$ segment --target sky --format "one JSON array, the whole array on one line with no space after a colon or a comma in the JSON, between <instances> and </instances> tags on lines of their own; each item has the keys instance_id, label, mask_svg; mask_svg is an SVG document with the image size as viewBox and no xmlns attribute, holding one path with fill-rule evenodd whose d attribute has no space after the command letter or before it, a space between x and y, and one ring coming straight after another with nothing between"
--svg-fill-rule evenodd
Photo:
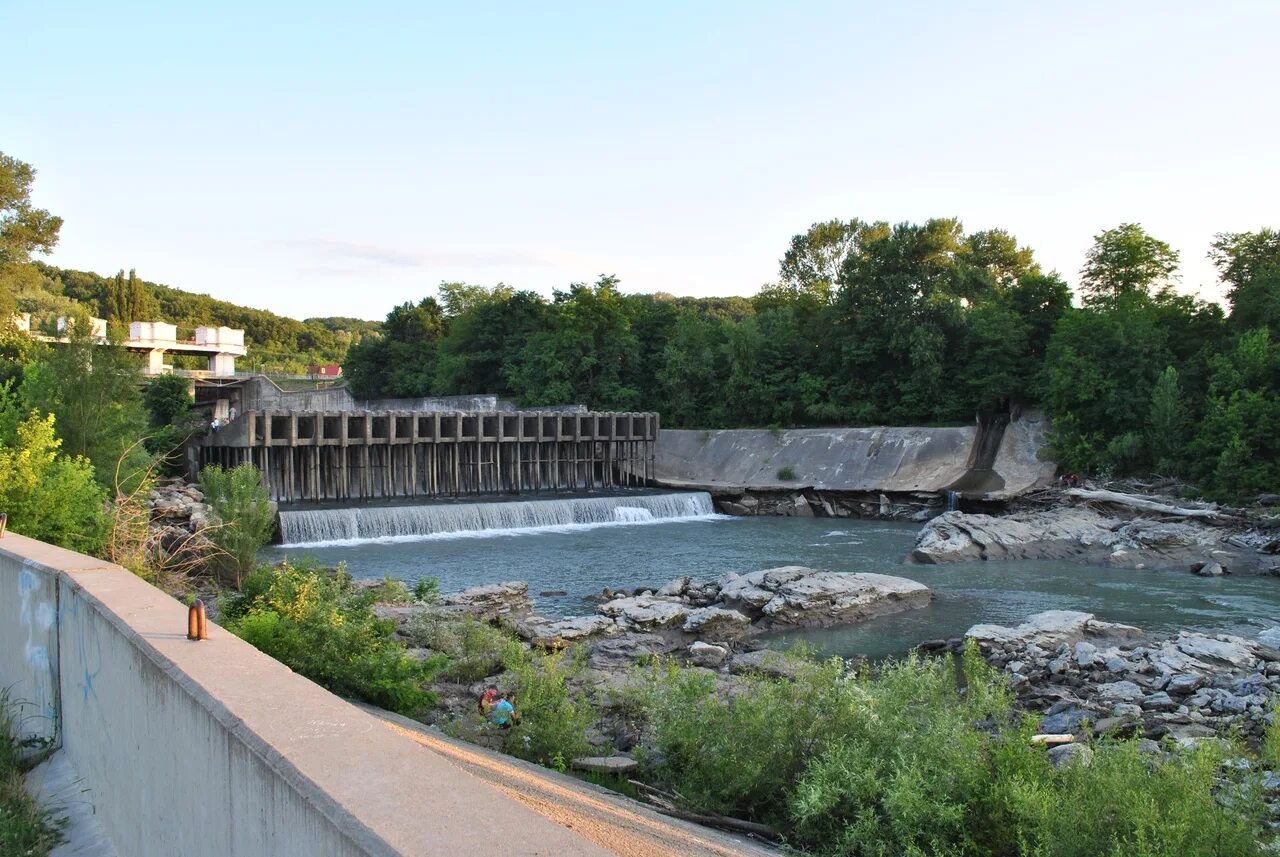
<instances>
[{"instance_id":1,"label":"sky","mask_svg":"<svg viewBox=\"0 0 1280 857\"><path fill-rule=\"evenodd\" d=\"M1005 227L1074 285L1093 235L1124 222L1137 222L1182 253L1182 289L1215 300L1221 293L1206 253L1215 233L1280 227L1280 102L1276 98L1280 2L776 2L443 4L420 2L25 3L0 0L0 150L36 166L35 202L66 219L53 264L108 273L133 267L146 279L297 317L341 315L380 320L393 305L432 294L438 282L504 283L544 293L611 273L626 291L748 296L773 279L791 236L829 218L920 222L932 216L958 216L969 230Z\"/></svg>"}]
</instances>

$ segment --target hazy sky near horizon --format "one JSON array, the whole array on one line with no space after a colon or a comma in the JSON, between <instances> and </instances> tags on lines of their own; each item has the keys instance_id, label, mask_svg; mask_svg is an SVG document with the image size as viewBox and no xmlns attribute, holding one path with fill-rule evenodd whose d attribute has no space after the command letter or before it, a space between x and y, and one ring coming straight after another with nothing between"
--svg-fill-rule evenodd
<instances>
[{"instance_id":1,"label":"hazy sky near horizon","mask_svg":"<svg viewBox=\"0 0 1280 857\"><path fill-rule=\"evenodd\" d=\"M1280 2L858 3L437 4L433 3L28 3L0 0L4 97L0 112L0 149L37 167L35 202L66 218L54 264L107 273L134 266L147 279L298 317L335 314L380 319L396 303L421 298L443 280L509 284L542 292L613 273L628 291L747 296L772 279L791 235L830 217L901 221L956 215L970 229L1006 227L1073 284L1094 233L1133 220L1181 251L1184 289L1212 298L1220 294L1206 252L1215 232L1280 227L1280 111L1275 98Z\"/></svg>"}]
</instances>

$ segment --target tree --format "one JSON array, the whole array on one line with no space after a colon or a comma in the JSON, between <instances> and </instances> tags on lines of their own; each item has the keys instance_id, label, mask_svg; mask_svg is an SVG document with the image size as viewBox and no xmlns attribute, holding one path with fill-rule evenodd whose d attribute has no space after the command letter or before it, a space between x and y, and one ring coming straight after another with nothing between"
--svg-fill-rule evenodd
<instances>
[{"instance_id":1,"label":"tree","mask_svg":"<svg viewBox=\"0 0 1280 857\"><path fill-rule=\"evenodd\" d=\"M50 253L57 242L62 219L32 205L31 190L36 172L30 165L0 152L0 336L12 331L12 318L18 310L16 296L22 285L31 282L29 264L32 253ZM13 377L16 373L3 372L0 377Z\"/></svg>"},{"instance_id":2,"label":"tree","mask_svg":"<svg viewBox=\"0 0 1280 857\"><path fill-rule=\"evenodd\" d=\"M245 463L227 470L216 465L203 468L200 473L200 484L206 500L217 520L217 525L210 533L211 539L224 553L218 562L219 568L238 589L245 576L256 568L258 551L270 541L275 525L275 516L259 470L253 464Z\"/></svg>"},{"instance_id":3,"label":"tree","mask_svg":"<svg viewBox=\"0 0 1280 857\"><path fill-rule=\"evenodd\" d=\"M1147 423L1147 444L1152 460L1162 473L1177 472L1188 425L1188 413L1182 394L1178 372L1173 366L1167 366L1154 387Z\"/></svg>"},{"instance_id":4,"label":"tree","mask_svg":"<svg viewBox=\"0 0 1280 857\"><path fill-rule=\"evenodd\" d=\"M1259 327L1266 327L1280 334L1280 232L1265 228L1255 233L1222 233L1216 236L1209 255L1218 269L1222 280L1229 285L1227 296L1232 308L1230 319L1232 327L1240 332Z\"/></svg>"},{"instance_id":5,"label":"tree","mask_svg":"<svg viewBox=\"0 0 1280 857\"><path fill-rule=\"evenodd\" d=\"M31 190L36 172L30 165L0 152L0 265L29 263L32 252L50 253L57 242L62 220L43 209L34 208L31 202Z\"/></svg>"},{"instance_id":6,"label":"tree","mask_svg":"<svg viewBox=\"0 0 1280 857\"><path fill-rule=\"evenodd\" d=\"M60 451L61 441L55 436L55 416L31 413L21 422L17 421L19 404L6 388L0 388L0 474L0 509L7 513L9 526L15 531L32 538L88 553L94 553L101 549L106 532L105 516L106 492L95 482L92 464L83 457L66 455Z\"/></svg>"},{"instance_id":7,"label":"tree","mask_svg":"<svg viewBox=\"0 0 1280 857\"><path fill-rule=\"evenodd\" d=\"M434 393L433 381L437 366L438 344L446 328L446 321L440 305L434 298L427 297L415 304L407 302L396 307L388 314L384 327L385 333L382 338L367 338L351 349L344 364L344 371L353 395L359 399L386 397L423 397Z\"/></svg>"},{"instance_id":8,"label":"tree","mask_svg":"<svg viewBox=\"0 0 1280 857\"><path fill-rule=\"evenodd\" d=\"M856 219L847 221L833 220L813 224L807 232L793 236L791 243L780 263L781 286L794 294L810 294L823 303L827 302L838 280L846 258L855 248L864 224Z\"/></svg>"},{"instance_id":9,"label":"tree","mask_svg":"<svg viewBox=\"0 0 1280 857\"><path fill-rule=\"evenodd\" d=\"M45 357L27 366L20 394L29 405L43 413L56 415L58 433L66 450L74 456L84 456L92 462L97 480L105 487L129 492L150 464L150 459L139 441L146 435L147 417L142 404L140 370L134 358L121 347L95 343L91 338L87 316L82 313L72 324L68 342L51 348ZM122 484L116 485L117 471Z\"/></svg>"},{"instance_id":10,"label":"tree","mask_svg":"<svg viewBox=\"0 0 1280 857\"><path fill-rule=\"evenodd\" d=\"M1169 245L1149 235L1138 224L1126 223L1096 235L1081 273L1082 287L1087 301L1095 302L1114 299L1133 294L1149 294L1153 289L1160 290L1168 287L1178 266L1179 256Z\"/></svg>"}]
</instances>

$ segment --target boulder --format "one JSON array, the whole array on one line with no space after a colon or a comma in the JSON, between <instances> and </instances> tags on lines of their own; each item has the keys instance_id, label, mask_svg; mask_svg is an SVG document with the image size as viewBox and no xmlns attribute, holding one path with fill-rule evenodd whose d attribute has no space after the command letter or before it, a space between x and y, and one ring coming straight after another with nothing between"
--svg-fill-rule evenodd
<instances>
[{"instance_id":1,"label":"boulder","mask_svg":"<svg viewBox=\"0 0 1280 857\"><path fill-rule=\"evenodd\" d=\"M500 583L477 586L441 596L439 604L451 612L465 614L486 621L492 621L502 617L521 617L529 614L532 609L532 602L528 595L528 584L522 581L510 581Z\"/></svg>"},{"instance_id":2,"label":"boulder","mask_svg":"<svg viewBox=\"0 0 1280 857\"><path fill-rule=\"evenodd\" d=\"M614 637L604 637L592 645L588 660L593 669L610 670L629 667L637 661L647 659L655 655L665 655L676 649L678 645L662 635L647 633L624 633Z\"/></svg>"},{"instance_id":3,"label":"boulder","mask_svg":"<svg viewBox=\"0 0 1280 857\"><path fill-rule=\"evenodd\" d=\"M710 606L690 610L681 627L685 633L717 639L733 639L750 632L751 618L740 612L720 607Z\"/></svg>"},{"instance_id":4,"label":"boulder","mask_svg":"<svg viewBox=\"0 0 1280 857\"><path fill-rule=\"evenodd\" d=\"M550 621L535 617L519 624L517 631L532 644L548 648L558 648L566 644L595 636L616 632L618 628L617 622L609 617L598 615L570 617L558 620Z\"/></svg>"},{"instance_id":5,"label":"boulder","mask_svg":"<svg viewBox=\"0 0 1280 857\"><path fill-rule=\"evenodd\" d=\"M728 663L729 672L738 675L757 673L776 678L794 678L798 673L800 665L776 651L766 649L757 651L742 653L733 656Z\"/></svg>"},{"instance_id":6,"label":"boulder","mask_svg":"<svg viewBox=\"0 0 1280 857\"><path fill-rule=\"evenodd\" d=\"M966 632L966 636L975 639L981 643L1022 646L1033 644L1043 647L1051 648L1061 644L1073 645L1089 637L1109 638L1114 637L1129 637L1141 634L1141 630L1133 626L1097 621L1093 614L1076 611L1052 610L1033 615L1026 621L1015 627L986 624L975 625Z\"/></svg>"},{"instance_id":7,"label":"boulder","mask_svg":"<svg viewBox=\"0 0 1280 857\"><path fill-rule=\"evenodd\" d=\"M1142 699L1145 695L1141 687L1130 681L1120 681L1101 684L1097 686L1097 695L1099 699L1108 702L1114 702L1118 701L1129 702Z\"/></svg>"},{"instance_id":8,"label":"boulder","mask_svg":"<svg viewBox=\"0 0 1280 857\"><path fill-rule=\"evenodd\" d=\"M666 597L677 597L685 594L689 587L692 579L688 576L683 576L669 582L658 589L656 595Z\"/></svg>"},{"instance_id":9,"label":"boulder","mask_svg":"<svg viewBox=\"0 0 1280 857\"><path fill-rule=\"evenodd\" d=\"M1070 743L1051 747L1047 754L1050 761L1055 768L1061 768L1077 763L1087 765L1092 761L1093 752L1087 745L1076 743Z\"/></svg>"},{"instance_id":10,"label":"boulder","mask_svg":"<svg viewBox=\"0 0 1280 857\"><path fill-rule=\"evenodd\" d=\"M694 665L713 669L722 666L729 656L729 650L723 646L697 641L688 647L689 661Z\"/></svg>"},{"instance_id":11,"label":"boulder","mask_svg":"<svg viewBox=\"0 0 1280 857\"><path fill-rule=\"evenodd\" d=\"M682 624L690 611L690 607L678 599L651 595L639 595L614 599L600 606L597 612L615 619L621 624L639 630L657 629Z\"/></svg>"},{"instance_id":12,"label":"boulder","mask_svg":"<svg viewBox=\"0 0 1280 857\"><path fill-rule=\"evenodd\" d=\"M1220 563L1211 561L1212 562L1197 563L1192 569L1192 573L1202 577L1218 577L1227 574L1226 570Z\"/></svg>"},{"instance_id":13,"label":"boulder","mask_svg":"<svg viewBox=\"0 0 1280 857\"><path fill-rule=\"evenodd\" d=\"M1182 632L1174 644L1179 652L1193 659L1209 662L1218 662L1242 669L1254 669L1259 661L1247 639L1228 635L1209 636L1205 634Z\"/></svg>"}]
</instances>

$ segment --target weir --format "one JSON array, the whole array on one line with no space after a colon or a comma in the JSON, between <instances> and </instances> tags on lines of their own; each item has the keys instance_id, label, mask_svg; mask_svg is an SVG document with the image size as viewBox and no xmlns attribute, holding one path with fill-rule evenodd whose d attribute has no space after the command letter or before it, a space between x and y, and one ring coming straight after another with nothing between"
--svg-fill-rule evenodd
<instances>
[{"instance_id":1,"label":"weir","mask_svg":"<svg viewBox=\"0 0 1280 857\"><path fill-rule=\"evenodd\" d=\"M283 510L279 513L282 541L287 545L348 543L369 540L413 539L474 534L497 535L544 530L708 518L715 514L710 494L704 492L680 493L502 502L329 509Z\"/></svg>"},{"instance_id":2,"label":"weir","mask_svg":"<svg viewBox=\"0 0 1280 857\"><path fill-rule=\"evenodd\" d=\"M399 498L442 498L468 495L591 491L645 486L652 482L659 417L657 413L567 412L275 411L250 410L188 448L188 469L194 474L211 463L229 468L248 461L259 468L272 499L279 502L358 501Z\"/></svg>"}]
</instances>

